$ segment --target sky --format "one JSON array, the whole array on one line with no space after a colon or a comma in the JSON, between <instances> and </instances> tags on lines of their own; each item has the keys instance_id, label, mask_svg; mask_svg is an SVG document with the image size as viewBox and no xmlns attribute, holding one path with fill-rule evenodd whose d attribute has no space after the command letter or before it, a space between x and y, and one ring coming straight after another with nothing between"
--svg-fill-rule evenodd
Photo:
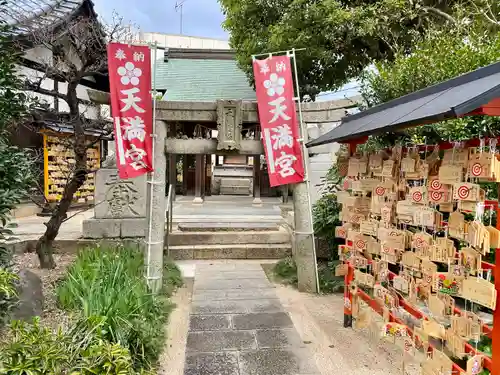
<instances>
[{"instance_id":1,"label":"sky","mask_svg":"<svg viewBox=\"0 0 500 375\"><path fill-rule=\"evenodd\" d=\"M112 20L114 11L124 18L124 22L129 22L136 25L144 32L156 32L170 34L180 34L180 12L175 10L176 3L183 3L183 30L182 34L186 35L227 40L229 36L227 32L223 30L221 24L224 18L217 0L93 0L97 13L106 20ZM317 99L318 101L333 100L358 95L359 82L354 81L349 83L336 92L322 93Z\"/></svg>"},{"instance_id":2,"label":"sky","mask_svg":"<svg viewBox=\"0 0 500 375\"><path fill-rule=\"evenodd\" d=\"M111 20L114 11L124 18L124 22L129 22L138 25L143 32L156 32L170 34L180 34L180 12L175 10L176 2L183 2L183 34L186 35L228 40L228 34L222 28L221 24L224 18L217 0L93 0L97 13L106 20Z\"/></svg>"}]
</instances>

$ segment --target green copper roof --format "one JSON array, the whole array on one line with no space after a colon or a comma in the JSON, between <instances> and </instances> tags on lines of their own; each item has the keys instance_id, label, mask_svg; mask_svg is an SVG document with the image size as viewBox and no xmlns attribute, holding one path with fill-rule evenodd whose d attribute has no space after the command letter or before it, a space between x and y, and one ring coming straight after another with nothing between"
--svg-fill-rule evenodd
<instances>
[{"instance_id":1,"label":"green copper roof","mask_svg":"<svg viewBox=\"0 0 500 375\"><path fill-rule=\"evenodd\" d=\"M231 99L256 100L255 91L251 88L243 71L239 69L235 60L195 59L179 59L171 58L167 63L161 59L157 60L156 86L157 90L167 90L164 100L175 101L214 101L218 99L223 99L227 100Z\"/></svg>"}]
</instances>

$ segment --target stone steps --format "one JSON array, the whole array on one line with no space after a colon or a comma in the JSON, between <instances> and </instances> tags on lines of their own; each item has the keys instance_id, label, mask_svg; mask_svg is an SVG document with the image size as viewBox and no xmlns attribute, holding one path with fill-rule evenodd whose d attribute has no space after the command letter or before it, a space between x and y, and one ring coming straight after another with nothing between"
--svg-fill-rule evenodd
<instances>
[{"instance_id":1,"label":"stone steps","mask_svg":"<svg viewBox=\"0 0 500 375\"><path fill-rule=\"evenodd\" d=\"M250 231L254 232L259 231L279 231L279 226L275 223L247 222L199 222L197 223L179 223L178 226L179 231L184 232L243 232Z\"/></svg>"},{"instance_id":2,"label":"stone steps","mask_svg":"<svg viewBox=\"0 0 500 375\"><path fill-rule=\"evenodd\" d=\"M231 244L223 245L219 244L211 245L204 245L185 245L169 246L169 252L171 257L176 260L207 259L280 259L291 254L291 244Z\"/></svg>"},{"instance_id":3,"label":"stone steps","mask_svg":"<svg viewBox=\"0 0 500 375\"><path fill-rule=\"evenodd\" d=\"M169 234L169 244L172 246L195 245L220 245L243 244L285 244L290 242L290 235L286 230L282 229L283 230L269 231L244 231L238 232L234 231L226 232L209 232L205 231L191 232L179 232L175 231Z\"/></svg>"}]
</instances>

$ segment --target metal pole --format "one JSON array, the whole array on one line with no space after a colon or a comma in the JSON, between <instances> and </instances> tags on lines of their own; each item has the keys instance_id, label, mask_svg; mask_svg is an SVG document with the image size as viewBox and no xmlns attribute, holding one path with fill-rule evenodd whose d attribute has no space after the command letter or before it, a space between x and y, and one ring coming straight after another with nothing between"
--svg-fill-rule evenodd
<instances>
[{"instance_id":1,"label":"metal pole","mask_svg":"<svg viewBox=\"0 0 500 375\"><path fill-rule=\"evenodd\" d=\"M152 161L152 170L149 174L149 188L150 200L148 210L149 223L148 230L147 255L147 268L146 277L148 285L151 289L151 256L152 234L152 217L153 195L153 186L155 182L154 177L154 155L156 139L156 97L156 71L157 49L157 44L158 43L154 42L154 50L153 57L154 55L152 84L153 102L152 127L152 152L153 156Z\"/></svg>"},{"instance_id":2,"label":"metal pole","mask_svg":"<svg viewBox=\"0 0 500 375\"><path fill-rule=\"evenodd\" d=\"M304 125L301 104L299 82L296 59L296 53L299 49L292 49L292 54L294 69L296 88L297 97L296 98L298 107L299 115L299 121L301 132L301 137L300 141L302 145L304 170L305 174L304 178L307 185L308 208L311 222L313 225L311 194L309 174L308 152L306 147L307 131ZM318 269L317 265L316 248L314 232L314 228L311 234L313 242L313 252L316 280L317 292L320 293ZM286 53L290 56L290 50ZM301 50L306 50L305 49L300 49Z\"/></svg>"},{"instance_id":3,"label":"metal pole","mask_svg":"<svg viewBox=\"0 0 500 375\"><path fill-rule=\"evenodd\" d=\"M183 4L181 4L180 7L180 33L182 36L183 32Z\"/></svg>"}]
</instances>

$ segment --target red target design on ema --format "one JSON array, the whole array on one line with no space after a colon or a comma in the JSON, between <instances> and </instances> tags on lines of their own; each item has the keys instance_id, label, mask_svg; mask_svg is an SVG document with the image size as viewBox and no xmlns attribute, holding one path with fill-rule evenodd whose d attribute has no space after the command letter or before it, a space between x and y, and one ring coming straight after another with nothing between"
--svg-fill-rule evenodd
<instances>
[{"instance_id":1,"label":"red target design on ema","mask_svg":"<svg viewBox=\"0 0 500 375\"><path fill-rule=\"evenodd\" d=\"M344 190L348 190L350 186L350 181L347 179L345 179L343 183L343 186Z\"/></svg>"},{"instance_id":2,"label":"red target design on ema","mask_svg":"<svg viewBox=\"0 0 500 375\"><path fill-rule=\"evenodd\" d=\"M383 196L385 192L385 188L384 188L380 186L378 186L377 188L376 186L375 193L379 196Z\"/></svg>"},{"instance_id":3,"label":"red target design on ema","mask_svg":"<svg viewBox=\"0 0 500 375\"><path fill-rule=\"evenodd\" d=\"M430 185L431 189L436 190L438 190L442 188L442 185L438 179L433 179L435 180L432 180Z\"/></svg>"},{"instance_id":4,"label":"red target design on ema","mask_svg":"<svg viewBox=\"0 0 500 375\"><path fill-rule=\"evenodd\" d=\"M466 199L469 195L469 191L470 191L468 187L463 185L459 187L457 191L457 196L458 194L459 199Z\"/></svg>"},{"instance_id":5,"label":"red target design on ema","mask_svg":"<svg viewBox=\"0 0 500 375\"><path fill-rule=\"evenodd\" d=\"M423 247L425 242L421 237L417 237L415 241L415 245L417 248L421 248Z\"/></svg>"},{"instance_id":6,"label":"red target design on ema","mask_svg":"<svg viewBox=\"0 0 500 375\"><path fill-rule=\"evenodd\" d=\"M437 202L441 200L444 193L436 191L432 191L431 193L430 191L430 196L431 200Z\"/></svg>"},{"instance_id":7,"label":"red target design on ema","mask_svg":"<svg viewBox=\"0 0 500 375\"><path fill-rule=\"evenodd\" d=\"M476 163L471 167L471 171L472 175L476 177L481 175L482 173L482 169L483 169L481 164L477 163Z\"/></svg>"},{"instance_id":8,"label":"red target design on ema","mask_svg":"<svg viewBox=\"0 0 500 375\"><path fill-rule=\"evenodd\" d=\"M413 201L417 202L421 202L423 197L422 193L419 191L417 191L413 193L412 197Z\"/></svg>"},{"instance_id":9,"label":"red target design on ema","mask_svg":"<svg viewBox=\"0 0 500 375\"><path fill-rule=\"evenodd\" d=\"M409 352L411 349L413 345L411 341L407 339L408 340L405 340L404 344L404 348L406 352Z\"/></svg>"},{"instance_id":10,"label":"red target design on ema","mask_svg":"<svg viewBox=\"0 0 500 375\"><path fill-rule=\"evenodd\" d=\"M358 240L356 243L356 247L360 249L365 249L366 245L365 241L361 240Z\"/></svg>"}]
</instances>

